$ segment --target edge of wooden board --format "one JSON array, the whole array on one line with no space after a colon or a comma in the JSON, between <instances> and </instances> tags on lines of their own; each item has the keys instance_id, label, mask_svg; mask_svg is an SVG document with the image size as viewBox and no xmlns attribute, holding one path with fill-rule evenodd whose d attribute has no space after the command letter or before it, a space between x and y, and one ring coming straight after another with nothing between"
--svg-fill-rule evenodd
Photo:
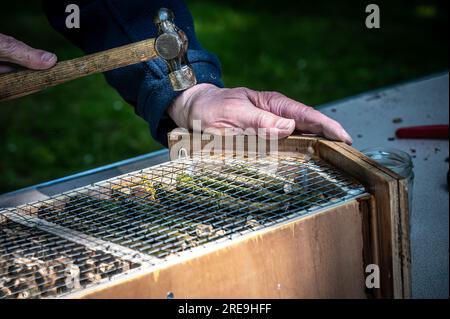
<instances>
[{"instance_id":1,"label":"edge of wooden board","mask_svg":"<svg viewBox=\"0 0 450 319\"><path fill-rule=\"evenodd\" d=\"M208 134L197 134L182 130L174 130L168 134L168 141L170 153L170 158L173 160L178 158L181 150L187 155L191 156L195 153L205 155L210 155L212 151L216 155L241 155L245 156L257 153L263 153L270 152L275 153L279 152L288 153L302 153L307 154L312 152L319 138L308 136L290 136L286 138L278 140L269 140L252 135L235 135L225 138L224 136Z\"/></svg>"},{"instance_id":2,"label":"edge of wooden board","mask_svg":"<svg viewBox=\"0 0 450 319\"><path fill-rule=\"evenodd\" d=\"M409 298L411 294L409 231L409 217L407 203L407 192L404 187L400 187L404 182L400 176L380 165L344 143L322 140L317 143L319 156L352 176L368 187L376 199L375 206L376 216L372 217L373 239L378 245L374 249L375 261L379 265L381 273L381 285L379 297L390 298Z\"/></svg>"}]
</instances>

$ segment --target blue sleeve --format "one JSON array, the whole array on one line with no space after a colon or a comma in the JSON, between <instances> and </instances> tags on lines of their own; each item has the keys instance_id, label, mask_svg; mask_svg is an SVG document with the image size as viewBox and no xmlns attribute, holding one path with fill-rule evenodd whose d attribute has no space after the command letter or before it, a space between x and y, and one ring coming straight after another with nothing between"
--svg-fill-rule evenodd
<instances>
[{"instance_id":1,"label":"blue sleeve","mask_svg":"<svg viewBox=\"0 0 450 319\"><path fill-rule=\"evenodd\" d=\"M153 18L161 6L168 8L174 12L176 25L185 32L189 40L188 58L195 72L198 83L210 83L222 87L220 63L216 56L204 50L196 38L192 16L182 0L83 0L57 1L43 0L43 8L51 25L87 54L104 50L157 36L157 31L153 23ZM152 136L163 145L167 145L167 132L175 128L175 123L167 116L166 109L180 93L173 91L168 78L168 70L165 62L158 58L149 61L106 72L105 76L109 84L113 86L126 101L134 106L136 113L148 122ZM80 10L80 29L68 29L65 25L66 16L65 7L71 3L79 4Z\"/></svg>"}]
</instances>

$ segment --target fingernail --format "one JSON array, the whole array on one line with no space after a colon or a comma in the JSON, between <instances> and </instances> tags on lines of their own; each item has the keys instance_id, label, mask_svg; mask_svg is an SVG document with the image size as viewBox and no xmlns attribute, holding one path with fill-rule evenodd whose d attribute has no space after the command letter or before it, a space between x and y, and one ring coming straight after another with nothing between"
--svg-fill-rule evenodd
<instances>
[{"instance_id":1,"label":"fingernail","mask_svg":"<svg viewBox=\"0 0 450 319\"><path fill-rule=\"evenodd\" d=\"M43 53L41 57L41 61L46 62L50 62L56 59L56 55L52 53L46 52L44 53Z\"/></svg>"},{"instance_id":2,"label":"fingernail","mask_svg":"<svg viewBox=\"0 0 450 319\"><path fill-rule=\"evenodd\" d=\"M295 122L294 120L286 119L281 119L276 122L276 128L283 130L288 130L294 127L295 126Z\"/></svg>"},{"instance_id":3,"label":"fingernail","mask_svg":"<svg viewBox=\"0 0 450 319\"><path fill-rule=\"evenodd\" d=\"M353 141L350 135L343 129L342 130L342 134L343 132L344 139L348 144L352 144L353 142Z\"/></svg>"}]
</instances>

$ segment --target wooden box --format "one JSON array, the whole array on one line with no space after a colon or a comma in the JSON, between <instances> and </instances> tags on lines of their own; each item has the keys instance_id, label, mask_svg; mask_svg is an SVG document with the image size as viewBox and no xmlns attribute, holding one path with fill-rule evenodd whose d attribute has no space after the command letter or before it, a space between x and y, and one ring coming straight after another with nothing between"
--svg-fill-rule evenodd
<instances>
[{"instance_id":1,"label":"wooden box","mask_svg":"<svg viewBox=\"0 0 450 319\"><path fill-rule=\"evenodd\" d=\"M293 136L279 141L278 148L279 155L294 153L303 153L315 156L344 172L364 185L370 196L336 205L311 216L301 217L254 232L241 237L181 258L152 269L148 269L113 282L79 292L73 297L92 298L166 298L168 294L177 298L409 298L411 293L409 230L407 191L407 182L391 171L379 165L353 148L342 143L311 137ZM170 134L171 155L176 156L181 150L191 154L192 136L187 133L174 132ZM366 283L367 276L374 273L370 265L377 265L379 270L379 288L367 288ZM203 147L210 141L201 141Z\"/></svg>"}]
</instances>

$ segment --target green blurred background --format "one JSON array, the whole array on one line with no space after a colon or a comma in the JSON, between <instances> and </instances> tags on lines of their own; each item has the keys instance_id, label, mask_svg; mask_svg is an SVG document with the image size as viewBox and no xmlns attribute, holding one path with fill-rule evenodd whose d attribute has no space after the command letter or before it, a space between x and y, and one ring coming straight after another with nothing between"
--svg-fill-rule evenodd
<instances>
[{"instance_id":1,"label":"green blurred background","mask_svg":"<svg viewBox=\"0 0 450 319\"><path fill-rule=\"evenodd\" d=\"M224 82L228 86L244 86L261 90L276 90L310 105L317 105L382 86L448 69L448 9L446 1L376 1L381 10L381 29L365 29L365 6L372 1L264 1L258 0L223 1L187 0L194 18L198 37L205 48L217 54L222 62ZM123 102L116 92L106 84L102 75L93 75L29 96L0 104L0 194L9 191L156 150L162 147L152 140L146 123L134 114L132 107ZM0 8L0 32L13 36L35 47L55 52L61 60L77 57L83 53L65 40L49 26L41 10L39 1L2 1Z\"/></svg>"}]
</instances>

